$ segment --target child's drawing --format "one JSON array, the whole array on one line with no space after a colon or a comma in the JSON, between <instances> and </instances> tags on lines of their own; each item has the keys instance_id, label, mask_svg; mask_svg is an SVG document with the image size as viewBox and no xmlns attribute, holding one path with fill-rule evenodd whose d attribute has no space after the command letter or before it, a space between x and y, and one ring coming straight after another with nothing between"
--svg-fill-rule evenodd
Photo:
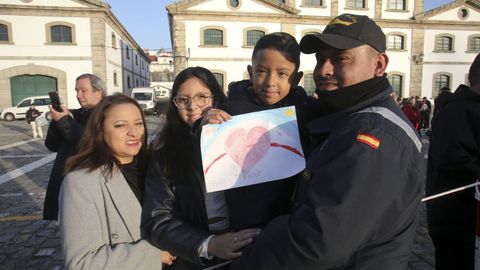
<instances>
[{"instance_id":1,"label":"child's drawing","mask_svg":"<svg viewBox=\"0 0 480 270\"><path fill-rule=\"evenodd\" d=\"M294 106L234 116L233 119L220 125L206 125L203 129L201 139L202 160L207 191L210 192L271 181L286 178L299 172L306 166L300 141Z\"/></svg>"}]
</instances>

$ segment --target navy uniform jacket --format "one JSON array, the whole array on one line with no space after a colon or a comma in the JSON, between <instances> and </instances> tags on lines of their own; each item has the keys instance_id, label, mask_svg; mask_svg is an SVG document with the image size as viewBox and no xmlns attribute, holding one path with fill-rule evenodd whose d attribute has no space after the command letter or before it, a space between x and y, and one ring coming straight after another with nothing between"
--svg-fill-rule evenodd
<instances>
[{"instance_id":1,"label":"navy uniform jacket","mask_svg":"<svg viewBox=\"0 0 480 270\"><path fill-rule=\"evenodd\" d=\"M306 183L300 187L298 197L298 206L292 214L279 216L266 226L250 248L244 251L242 256L232 263L231 269L254 269L258 270L275 269L358 269L366 270L379 269L405 269L408 263L415 227L417 213L422 193L422 182L424 170L424 162L421 152L421 143L414 129L391 97L389 88L376 95L350 108L315 119L309 126L312 133L325 139L310 155L304 175Z\"/></svg>"}]
</instances>

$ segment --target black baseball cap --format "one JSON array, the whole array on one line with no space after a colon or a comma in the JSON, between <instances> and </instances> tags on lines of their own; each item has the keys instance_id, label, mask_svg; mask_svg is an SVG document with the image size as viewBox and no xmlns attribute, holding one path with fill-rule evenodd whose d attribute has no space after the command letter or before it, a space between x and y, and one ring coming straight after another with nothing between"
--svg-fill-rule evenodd
<instances>
[{"instance_id":1,"label":"black baseball cap","mask_svg":"<svg viewBox=\"0 0 480 270\"><path fill-rule=\"evenodd\" d=\"M343 14L334 18L326 27L322 33L311 34L304 36L300 42L300 48L303 53L309 54L317 52L319 44L323 43L331 47L342 50L349 49L368 44L379 52L385 52L386 48L386 39L385 35L379 26L367 16L351 14Z\"/></svg>"}]
</instances>

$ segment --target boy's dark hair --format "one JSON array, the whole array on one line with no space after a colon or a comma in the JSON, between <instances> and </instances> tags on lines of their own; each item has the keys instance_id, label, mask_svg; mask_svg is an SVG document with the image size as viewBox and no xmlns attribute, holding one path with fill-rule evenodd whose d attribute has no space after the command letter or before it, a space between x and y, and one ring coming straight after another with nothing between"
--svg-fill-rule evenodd
<instances>
[{"instance_id":1,"label":"boy's dark hair","mask_svg":"<svg viewBox=\"0 0 480 270\"><path fill-rule=\"evenodd\" d=\"M291 35L287 33L281 32L275 32L266 35L259 39L256 44L253 50L252 57L252 63L258 51L266 49L275 49L279 51L283 56L295 64L296 70L298 70L300 66L300 48L298 43L295 38Z\"/></svg>"}]
</instances>

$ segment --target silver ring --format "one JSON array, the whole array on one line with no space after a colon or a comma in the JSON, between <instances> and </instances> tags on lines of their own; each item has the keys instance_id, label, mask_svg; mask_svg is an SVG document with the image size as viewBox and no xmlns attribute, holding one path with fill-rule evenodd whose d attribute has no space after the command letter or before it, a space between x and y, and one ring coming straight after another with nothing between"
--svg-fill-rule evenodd
<instances>
[{"instance_id":1,"label":"silver ring","mask_svg":"<svg viewBox=\"0 0 480 270\"><path fill-rule=\"evenodd\" d=\"M236 235L234 238L234 241L237 241L238 239Z\"/></svg>"}]
</instances>

